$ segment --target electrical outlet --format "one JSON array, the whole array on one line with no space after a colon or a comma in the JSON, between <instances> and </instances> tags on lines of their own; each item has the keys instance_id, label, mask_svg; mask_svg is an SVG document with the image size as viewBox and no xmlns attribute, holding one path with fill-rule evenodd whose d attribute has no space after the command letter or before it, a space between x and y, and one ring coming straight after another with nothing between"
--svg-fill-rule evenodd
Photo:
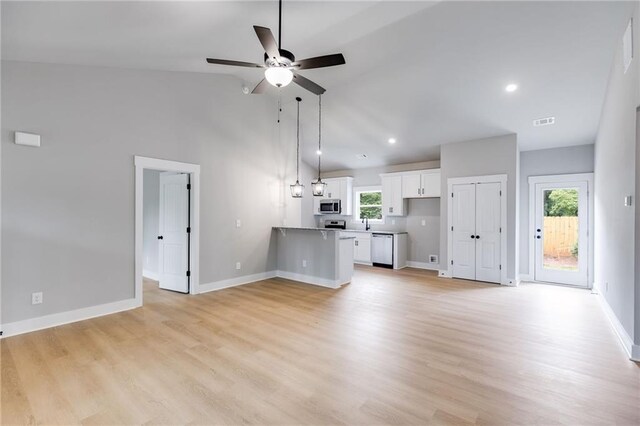
<instances>
[{"instance_id":1,"label":"electrical outlet","mask_svg":"<svg viewBox=\"0 0 640 426\"><path fill-rule=\"evenodd\" d=\"M240 228L241 226L241 221L242 220L238 219L236 221L236 228Z\"/></svg>"},{"instance_id":2,"label":"electrical outlet","mask_svg":"<svg viewBox=\"0 0 640 426\"><path fill-rule=\"evenodd\" d=\"M395 219L392 219L391 222L392 225L395 225L396 223Z\"/></svg>"},{"instance_id":3,"label":"electrical outlet","mask_svg":"<svg viewBox=\"0 0 640 426\"><path fill-rule=\"evenodd\" d=\"M307 260L303 260L302 263L302 267L305 268L307 267Z\"/></svg>"},{"instance_id":4,"label":"electrical outlet","mask_svg":"<svg viewBox=\"0 0 640 426\"><path fill-rule=\"evenodd\" d=\"M240 270L241 268L241 262L236 262L236 270Z\"/></svg>"},{"instance_id":5,"label":"electrical outlet","mask_svg":"<svg viewBox=\"0 0 640 426\"><path fill-rule=\"evenodd\" d=\"M423 227L426 226L426 221L427 220L423 219L421 220L421 224Z\"/></svg>"},{"instance_id":6,"label":"electrical outlet","mask_svg":"<svg viewBox=\"0 0 640 426\"><path fill-rule=\"evenodd\" d=\"M36 293L32 293L32 305L38 304L42 304L43 302L43 293L41 292L34 292Z\"/></svg>"}]
</instances>

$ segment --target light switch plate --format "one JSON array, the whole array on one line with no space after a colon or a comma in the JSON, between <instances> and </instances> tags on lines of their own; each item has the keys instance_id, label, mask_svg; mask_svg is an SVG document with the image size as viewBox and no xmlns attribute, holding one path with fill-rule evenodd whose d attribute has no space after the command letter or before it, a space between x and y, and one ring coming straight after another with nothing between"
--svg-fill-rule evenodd
<instances>
[{"instance_id":1,"label":"light switch plate","mask_svg":"<svg viewBox=\"0 0 640 426\"><path fill-rule=\"evenodd\" d=\"M236 228L240 228L241 226L241 221L242 220L238 219L236 221Z\"/></svg>"},{"instance_id":2,"label":"light switch plate","mask_svg":"<svg viewBox=\"0 0 640 426\"><path fill-rule=\"evenodd\" d=\"M237 262L236 265L236 270L240 270L241 268L241 262Z\"/></svg>"},{"instance_id":3,"label":"light switch plate","mask_svg":"<svg viewBox=\"0 0 640 426\"><path fill-rule=\"evenodd\" d=\"M16 130L15 135L15 144L19 145L35 147L40 147L40 135L22 132L17 132Z\"/></svg>"},{"instance_id":4,"label":"light switch plate","mask_svg":"<svg viewBox=\"0 0 640 426\"><path fill-rule=\"evenodd\" d=\"M43 293L41 292L35 292L33 293L32 294L32 305L41 304L43 303Z\"/></svg>"}]
</instances>

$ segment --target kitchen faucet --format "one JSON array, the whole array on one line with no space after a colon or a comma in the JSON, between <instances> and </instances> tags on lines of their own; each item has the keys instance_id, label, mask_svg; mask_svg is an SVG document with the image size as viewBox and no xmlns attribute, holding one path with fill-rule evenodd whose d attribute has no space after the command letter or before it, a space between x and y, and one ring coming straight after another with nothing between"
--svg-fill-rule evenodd
<instances>
[{"instance_id":1,"label":"kitchen faucet","mask_svg":"<svg viewBox=\"0 0 640 426\"><path fill-rule=\"evenodd\" d=\"M361 222L365 224L365 229L366 231L370 230L370 226L369 221L367 217L363 217Z\"/></svg>"}]
</instances>

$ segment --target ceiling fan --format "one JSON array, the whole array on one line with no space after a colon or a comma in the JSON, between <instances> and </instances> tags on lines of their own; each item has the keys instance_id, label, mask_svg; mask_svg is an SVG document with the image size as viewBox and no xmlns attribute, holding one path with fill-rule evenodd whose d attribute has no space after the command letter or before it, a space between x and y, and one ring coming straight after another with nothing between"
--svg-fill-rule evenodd
<instances>
[{"instance_id":1,"label":"ceiling fan","mask_svg":"<svg viewBox=\"0 0 640 426\"><path fill-rule=\"evenodd\" d=\"M317 95L323 94L326 90L322 87L301 75L296 71L300 70L327 67L345 64L345 59L341 53L316 57L296 61L294 54L281 48L282 0L279 0L279 19L278 44L269 28L258 26L253 27L259 40L265 51L263 64L229 60L206 58L207 62L211 64L229 65L265 69L265 76L253 90L251 94L259 94L264 93L269 84L278 87L287 86L291 81Z\"/></svg>"}]
</instances>

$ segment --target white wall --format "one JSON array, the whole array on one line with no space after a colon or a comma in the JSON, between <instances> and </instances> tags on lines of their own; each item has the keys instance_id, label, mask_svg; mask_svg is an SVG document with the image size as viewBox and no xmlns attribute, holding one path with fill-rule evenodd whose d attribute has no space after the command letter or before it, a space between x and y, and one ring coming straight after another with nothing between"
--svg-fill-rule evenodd
<instances>
[{"instance_id":1,"label":"white wall","mask_svg":"<svg viewBox=\"0 0 640 426\"><path fill-rule=\"evenodd\" d=\"M2 125L1 136L2 162L2 324L132 298L134 294L134 155L201 164L200 278L202 284L271 270L276 266L271 227L288 217L300 218L299 205L292 202L286 186L295 172L295 122L276 123L277 104L272 97L242 95L240 81L230 76L12 62L2 61ZM17 147L12 142L15 129L42 134L42 148ZM30 305L31 292L44 291L44 304ZM242 228L235 228L235 219L242 219ZM237 261L243 262L241 271L234 269Z\"/></svg>"},{"instance_id":2,"label":"white wall","mask_svg":"<svg viewBox=\"0 0 640 426\"><path fill-rule=\"evenodd\" d=\"M579 146L531 151L520 152L520 207L519 212L520 222L519 226L520 238L520 255L519 270L521 275L529 275L529 249L530 239L533 235L533 225L529 225L529 190L528 177L535 176L582 173L591 173L594 169L594 145L583 145Z\"/></svg>"},{"instance_id":3,"label":"white wall","mask_svg":"<svg viewBox=\"0 0 640 426\"><path fill-rule=\"evenodd\" d=\"M442 194L448 194L448 178L506 174L508 179L506 189L507 207L507 278L515 280L517 269L517 251L519 236L516 232L517 218L517 203L519 191L518 184L518 156L517 137L514 133L503 136L442 145L441 150ZM448 228L447 220L448 210L447 202L443 196L440 208L441 212L440 231L440 265L443 270L449 261L447 252L448 246L447 238Z\"/></svg>"},{"instance_id":4,"label":"white wall","mask_svg":"<svg viewBox=\"0 0 640 426\"><path fill-rule=\"evenodd\" d=\"M146 278L157 279L158 269L158 259L159 243L157 237L159 233L159 180L160 172L155 170L144 170L143 179L143 273Z\"/></svg>"},{"instance_id":5,"label":"white wall","mask_svg":"<svg viewBox=\"0 0 640 426\"><path fill-rule=\"evenodd\" d=\"M636 158L636 109L640 103L640 16L638 5L634 12L634 58L628 72L624 73L622 58L622 38L624 29L621 29L612 66L595 145L595 236L595 283L631 339L635 339L636 344L640 343L640 314L635 293L640 290L640 284L636 283L634 264L637 260L634 232L636 221L637 199L632 207L624 207L624 197L637 194L636 181L636 171L638 166Z\"/></svg>"},{"instance_id":6,"label":"white wall","mask_svg":"<svg viewBox=\"0 0 640 426\"><path fill-rule=\"evenodd\" d=\"M408 232L408 261L427 263L431 254L440 255L440 198L431 199L410 199L408 203L408 214L404 217L387 217L384 224L371 224L371 230L383 230L404 231ZM418 170L438 168L440 164L439 161L422 162L380 167L349 170L334 171L323 173L323 178L350 176L354 178L353 183L354 188L365 186L381 186L380 174L413 170ZM325 219L348 219L348 229L364 229L365 225L358 221L353 222L351 217L329 215L315 216L314 226L321 226ZM303 216L313 217L312 204ZM439 263L428 265L435 269L439 268ZM422 220L426 222L422 227Z\"/></svg>"}]
</instances>

